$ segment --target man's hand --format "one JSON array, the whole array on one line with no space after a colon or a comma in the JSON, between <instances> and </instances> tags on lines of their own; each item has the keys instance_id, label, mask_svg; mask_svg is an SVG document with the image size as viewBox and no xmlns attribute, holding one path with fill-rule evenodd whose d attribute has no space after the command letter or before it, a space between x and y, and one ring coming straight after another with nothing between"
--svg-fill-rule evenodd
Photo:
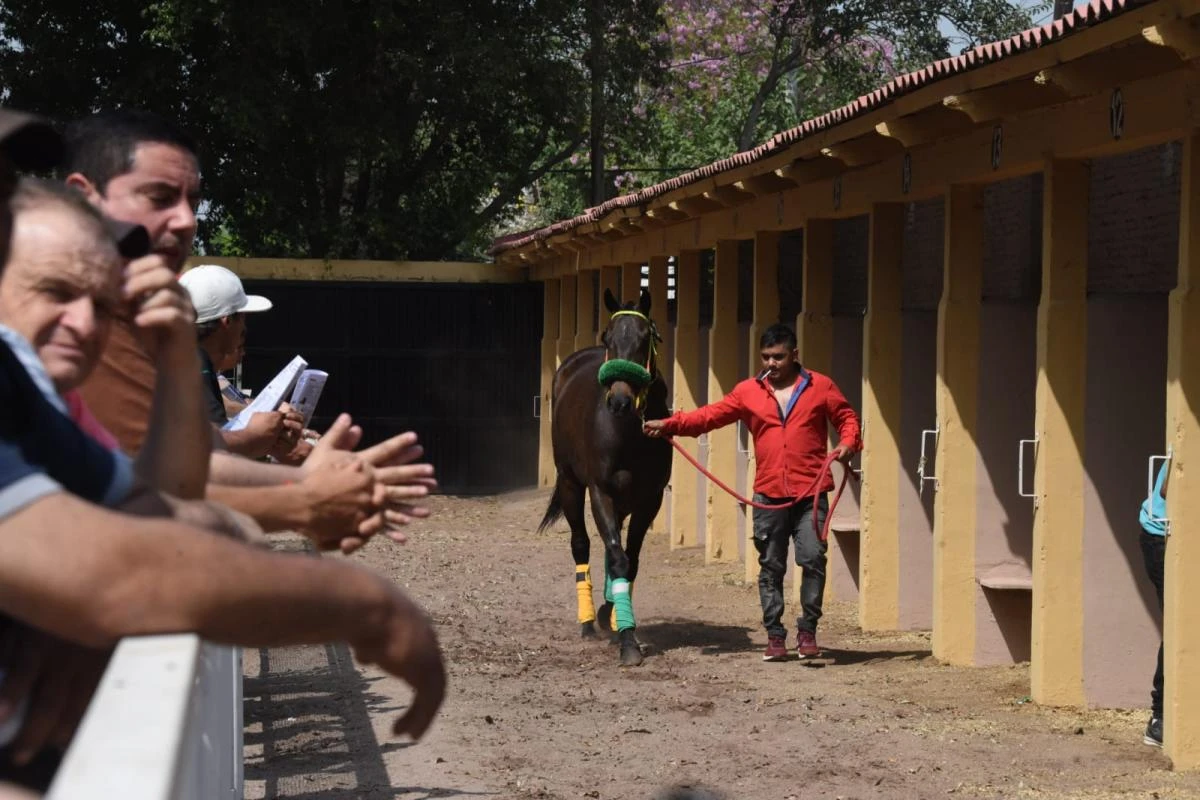
<instances>
[{"instance_id":1,"label":"man's hand","mask_svg":"<svg viewBox=\"0 0 1200 800\"><path fill-rule=\"evenodd\" d=\"M279 411L271 411L252 414L242 430L223 431L219 432L230 451L249 458L259 458L268 454L276 447L286 427L286 416Z\"/></svg>"},{"instance_id":2,"label":"man's hand","mask_svg":"<svg viewBox=\"0 0 1200 800\"><path fill-rule=\"evenodd\" d=\"M849 447L845 445L838 445L831 453L835 460L843 464L848 464L854 455L854 451Z\"/></svg>"},{"instance_id":3,"label":"man's hand","mask_svg":"<svg viewBox=\"0 0 1200 800\"><path fill-rule=\"evenodd\" d=\"M267 453L282 462L297 465L302 462L311 450L311 445L301 454L297 453L297 445L301 442L300 438L304 428L303 414L295 409L287 403L282 403L277 412L282 416L282 426L274 443ZM298 461L292 459L296 456L300 457Z\"/></svg>"},{"instance_id":4,"label":"man's hand","mask_svg":"<svg viewBox=\"0 0 1200 800\"><path fill-rule=\"evenodd\" d=\"M302 466L312 451L314 445L303 439L299 439L291 449L281 453L282 448L277 448L271 452L271 456L278 462L287 466L298 467Z\"/></svg>"},{"instance_id":5,"label":"man's hand","mask_svg":"<svg viewBox=\"0 0 1200 800\"><path fill-rule=\"evenodd\" d=\"M445 697L447 677L433 625L424 611L398 590L389 586L393 607L383 625L370 627L372 633L369 637L349 643L357 659L364 664L374 664L407 682L415 692L408 710L392 727L395 735L407 734L418 741L430 727Z\"/></svg>"},{"instance_id":6,"label":"man's hand","mask_svg":"<svg viewBox=\"0 0 1200 800\"><path fill-rule=\"evenodd\" d=\"M389 538L398 543L405 543L406 537L399 530L399 526L406 525L416 518L427 518L430 513L427 507L415 503L437 489L434 466L427 463L413 463L425 453L418 441L417 433L405 432L360 452L358 456L375 467L377 482L383 488L385 500L383 519Z\"/></svg>"},{"instance_id":7,"label":"man's hand","mask_svg":"<svg viewBox=\"0 0 1200 800\"><path fill-rule=\"evenodd\" d=\"M407 525L415 519L429 517L429 509L415 503L437 489L433 466L426 463L413 463L425 453L414 432L403 433L357 453L351 452L361 439L362 431L347 414L341 414L314 448L302 468L308 475L328 464L341 463L349 459L356 459L375 468L376 492L382 492L379 515L369 523L387 530L389 538L398 543L406 542L406 538L399 530L400 526Z\"/></svg>"},{"instance_id":8,"label":"man's hand","mask_svg":"<svg viewBox=\"0 0 1200 800\"><path fill-rule=\"evenodd\" d=\"M643 434L651 438L660 438L665 435L663 430L664 426L664 420L645 420L643 423Z\"/></svg>"},{"instance_id":9,"label":"man's hand","mask_svg":"<svg viewBox=\"0 0 1200 800\"><path fill-rule=\"evenodd\" d=\"M188 294L162 256L153 254L132 261L125 267L123 295L131 307L133 322L140 332L144 343L160 365L191 367L196 356L197 345L194 325L196 314Z\"/></svg>"},{"instance_id":10,"label":"man's hand","mask_svg":"<svg viewBox=\"0 0 1200 800\"><path fill-rule=\"evenodd\" d=\"M48 746L66 748L85 712L111 655L111 650L97 650L80 646L14 622L4 636L0 649L0 661L7 674L0 688L0 721L7 720L24 698L29 704L22 727L10 747L17 765L27 764Z\"/></svg>"},{"instance_id":11,"label":"man's hand","mask_svg":"<svg viewBox=\"0 0 1200 800\"><path fill-rule=\"evenodd\" d=\"M340 549L347 554L361 547L384 526L379 508L383 501L382 491L377 490L373 467L355 459L350 459L335 463L331 463L307 475L299 486L310 511L310 520L301 531L322 550Z\"/></svg>"}]
</instances>

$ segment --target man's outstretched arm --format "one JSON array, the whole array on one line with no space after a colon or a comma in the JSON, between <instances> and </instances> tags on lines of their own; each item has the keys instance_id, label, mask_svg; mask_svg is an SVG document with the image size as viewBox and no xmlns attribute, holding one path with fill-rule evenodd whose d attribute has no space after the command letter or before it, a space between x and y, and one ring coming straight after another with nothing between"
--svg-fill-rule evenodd
<instances>
[{"instance_id":1,"label":"man's outstretched arm","mask_svg":"<svg viewBox=\"0 0 1200 800\"><path fill-rule=\"evenodd\" d=\"M191 632L215 642L256 648L346 640L362 663L374 663L411 684L416 695L408 711L393 730L419 738L431 724L445 694L445 672L435 633L426 614L393 585L368 571L328 560L266 552L170 521L142 519L107 511L62 492L47 495L0 520L0 610L62 638L92 647L109 646L123 636Z\"/></svg>"}]
</instances>

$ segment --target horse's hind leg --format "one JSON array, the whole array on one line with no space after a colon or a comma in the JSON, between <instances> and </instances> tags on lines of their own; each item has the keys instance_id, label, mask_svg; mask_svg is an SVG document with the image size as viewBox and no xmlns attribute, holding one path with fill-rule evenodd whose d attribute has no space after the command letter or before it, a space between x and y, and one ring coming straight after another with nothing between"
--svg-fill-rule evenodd
<instances>
[{"instance_id":1,"label":"horse's hind leg","mask_svg":"<svg viewBox=\"0 0 1200 800\"><path fill-rule=\"evenodd\" d=\"M630 592L629 560L621 545L620 531L622 520L617 516L611 497L593 485L589 491L594 516L606 549L606 561L607 577L611 578L612 611L620 647L620 661L623 666L636 666L642 663L643 657L635 635L636 625Z\"/></svg>"},{"instance_id":2,"label":"horse's hind leg","mask_svg":"<svg viewBox=\"0 0 1200 800\"><path fill-rule=\"evenodd\" d=\"M590 572L590 541L587 533L584 510L584 490L581 485L571 480L560 477L556 488L562 509L571 531L571 549L575 564L575 582L577 594L577 620L580 626L581 636L585 638L594 638L596 634L593 624L595 619Z\"/></svg>"}]
</instances>

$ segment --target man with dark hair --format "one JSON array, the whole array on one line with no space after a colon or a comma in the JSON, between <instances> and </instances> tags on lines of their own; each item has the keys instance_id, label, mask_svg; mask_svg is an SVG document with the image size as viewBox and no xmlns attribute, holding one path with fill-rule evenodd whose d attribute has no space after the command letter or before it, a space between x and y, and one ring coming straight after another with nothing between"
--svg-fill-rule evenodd
<instances>
[{"instance_id":1,"label":"man with dark hair","mask_svg":"<svg viewBox=\"0 0 1200 800\"><path fill-rule=\"evenodd\" d=\"M33 640L44 637L104 650L125 636L192 631L213 642L254 647L347 641L363 663L374 663L412 684L416 698L392 730L419 738L431 724L445 694L445 672L432 624L423 612L390 582L350 564L264 552L172 520L136 517L99 507L100 502L117 502L131 493L128 460L87 437L55 405L53 383L32 346L13 330L0 337L0 613L21 622L19 644L0 689L0 725L15 721L22 698L29 698L28 718L15 724L16 738L0 752L0 777L11 776L9 758L25 765L48 745L63 746L69 739L93 685L80 685L80 658L40 660L47 650ZM52 167L58 137L44 123L0 110L0 276L5 271L11 226L10 200L16 181L14 166ZM54 759L43 770L19 776L24 784L45 788ZM334 424L339 438L348 432L348 419Z\"/></svg>"},{"instance_id":2,"label":"man with dark hair","mask_svg":"<svg viewBox=\"0 0 1200 800\"><path fill-rule=\"evenodd\" d=\"M111 181L123 179L130 184L130 176L137 174L140 159L154 161L153 154L144 152L143 146L163 145L179 156L190 156L194 163L198 160L198 148L191 136L162 117L139 110L113 110L99 113L74 123L66 131L67 159L64 168L67 174L88 177L67 182L85 189L94 189L100 196L108 198ZM186 215L177 215L174 227L169 224L170 215L163 215L163 229L151 231L156 251L176 258L172 265L179 271L190 250L195 227L186 223ZM140 182L127 186L113 187L113 198L119 201L127 201L145 186ZM198 198L198 185L187 179L178 185L191 195L185 198L193 208ZM142 198L158 203L170 194L168 181L167 192L144 194ZM173 242L167 236L168 232L177 239Z\"/></svg>"},{"instance_id":3,"label":"man with dark hair","mask_svg":"<svg viewBox=\"0 0 1200 800\"><path fill-rule=\"evenodd\" d=\"M255 517L267 530L303 526L311 511L296 493L306 476L335 460L356 459L375 477L376 489L368 520L354 524L359 510L347 501L342 549L353 550L382 529L399 542L404 540L397 527L429 512L414 503L435 487L432 465L413 463L423 452L414 433L405 433L353 456L349 453L361 436L361 429L351 427L344 438L325 436L301 467L263 464L228 453L199 406L193 414L190 402L201 403L204 397L197 384L189 381L189 411L173 416L169 431L150 423L153 406L167 389L143 334L127 321L116 322L101 360L80 392L92 412L130 454L140 451L148 435L169 435L176 444L179 494L185 497L208 496ZM196 232L200 185L199 161L193 141L167 122L146 112L122 110L104 112L71 125L67 135L66 183L77 189L107 216L147 228L155 258L178 274L189 257ZM190 374L198 378L201 371L193 339ZM333 518L321 520L326 528L339 523Z\"/></svg>"},{"instance_id":4,"label":"man with dark hair","mask_svg":"<svg viewBox=\"0 0 1200 800\"><path fill-rule=\"evenodd\" d=\"M859 420L832 379L800 365L795 332L784 324L769 327L760 338L762 369L755 378L740 381L721 401L690 411L678 411L667 419L645 421L644 432L651 437L675 435L696 436L741 420L754 438L756 465L754 502L770 505L796 503L784 509L753 509L753 534L760 565L759 593L768 640L764 661L787 660L786 629L781 622L784 609L783 582L790 538L795 542L795 563L802 569L801 590L802 613L797 620L799 657L819 655L815 632L821 616L826 570L826 545L816 533L816 527L823 528L828 510L827 494L833 487L831 478L818 475L827 453L828 423L832 419L841 440L832 454L845 464L861 447ZM812 495L819 491L815 509Z\"/></svg>"},{"instance_id":5,"label":"man with dark hair","mask_svg":"<svg viewBox=\"0 0 1200 800\"><path fill-rule=\"evenodd\" d=\"M66 184L77 189L108 217L144 226L151 240L151 256L178 275L191 251L197 228L195 211L199 201L200 177L195 145L191 139L161 118L139 111L111 111L98 114L70 126L67 131ZM80 391L91 411L113 433L126 451L134 454L141 449L151 426L153 402L156 392L168 391L168 381L161 381L154 357L132 323L117 323L92 378ZM201 414L177 412L172 424L181 496L202 496L208 476L211 433ZM193 347L187 372L193 376L199 373L198 357Z\"/></svg>"}]
</instances>

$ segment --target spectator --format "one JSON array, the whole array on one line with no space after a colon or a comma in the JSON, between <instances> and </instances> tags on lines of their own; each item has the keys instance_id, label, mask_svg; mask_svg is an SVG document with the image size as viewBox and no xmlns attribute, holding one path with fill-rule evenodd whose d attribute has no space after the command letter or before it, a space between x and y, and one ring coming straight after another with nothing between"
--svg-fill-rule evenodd
<instances>
[{"instance_id":1,"label":"spectator","mask_svg":"<svg viewBox=\"0 0 1200 800\"><path fill-rule=\"evenodd\" d=\"M0 280L0 323L19 335L8 339L13 350L36 349L28 371L44 374L53 388L46 393L49 401L63 405L56 395L70 397L65 410L76 409L71 418L84 422L99 442L113 438L87 412L85 403L73 393L94 368L115 319L127 314L122 294L121 258L97 212L75 192L62 185L23 178L9 204L14 213L9 262ZM296 498L295 507L317 512L306 519L298 515L288 524L279 520L268 530L299 529L324 548L340 542L347 530L364 524L370 515L360 507L372 504L373 478L361 465L331 463L309 474L299 485L282 490ZM158 268L154 290L138 291L132 314L169 349L192 351L195 347L191 318L195 315L186 294L170 272ZM162 514L170 511L179 519L255 537L260 531L237 516L233 525L226 509L196 502L182 503L169 496L141 497L125 510ZM151 437L136 459L134 471L146 486L170 494L172 488L161 481L175 455L168 438ZM195 374L176 374L195 360L167 360L159 376L170 376L197 391L199 382ZM142 280L139 289L151 286Z\"/></svg>"},{"instance_id":2,"label":"spectator","mask_svg":"<svg viewBox=\"0 0 1200 800\"><path fill-rule=\"evenodd\" d=\"M190 253L196 230L195 208L199 200L199 167L194 142L184 133L156 116L132 110L101 113L75 124L68 133L67 182L109 217L147 228L153 252L148 258L178 275ZM134 321L117 320L98 366L81 391L98 420L115 435L125 451L137 453L150 436L168 436L188 443L187 453L212 446L215 435L202 411L149 420L152 408L159 408L159 370L154 356L141 341ZM361 431L346 421L336 437L326 434L300 468L262 464L224 452L212 453L211 459L178 458L179 484L188 490L204 494L252 516L267 530L298 525L314 514L288 489L328 463L345 460L361 438ZM364 470L372 468L380 505L357 529L349 528L339 545L346 552L362 545L371 536L385 529L397 542L405 539L397 527L429 513L417 503L436 486L431 465L416 462L423 452L414 433L403 434L353 455ZM200 373L194 342L191 355L194 376ZM199 403L201 392L189 382L192 399Z\"/></svg>"},{"instance_id":3,"label":"spectator","mask_svg":"<svg viewBox=\"0 0 1200 800\"><path fill-rule=\"evenodd\" d=\"M29 343L7 328L0 340L0 611L43 633L25 642L0 691L0 724L10 718L23 691L33 700L16 741L6 750L25 764L48 744L62 745L74 729L83 707L74 699L89 696L97 675L86 671L97 662L77 657L48 657L46 646L109 648L122 636L191 631L215 642L254 647L347 640L363 663L374 663L411 683L417 693L413 704L392 730L419 738L431 724L445 693L445 673L433 628L420 609L388 582L347 564L261 552L170 520L136 518L103 509L92 503L127 497L131 483L127 459L90 439L56 408L56 394ZM9 198L15 184L14 165L45 168L54 158L58 140L43 122L0 110L0 255L0 282L4 280L11 224Z\"/></svg>"},{"instance_id":4,"label":"spectator","mask_svg":"<svg viewBox=\"0 0 1200 800\"><path fill-rule=\"evenodd\" d=\"M260 296L247 296L240 280L232 271L217 265L203 265L187 270L178 281L187 291L197 312L196 327L202 371L205 406L209 421L220 428L228 421L223 394L218 379L219 373L234 369L244 356L247 325L246 315L263 312L272 308L271 300ZM303 416L285 404L277 411L252 415L245 429L237 431L219 431L230 452L251 457L272 456L281 461L293 462L292 452L300 443L300 435L303 430ZM305 457L312 446L306 444Z\"/></svg>"}]
</instances>

